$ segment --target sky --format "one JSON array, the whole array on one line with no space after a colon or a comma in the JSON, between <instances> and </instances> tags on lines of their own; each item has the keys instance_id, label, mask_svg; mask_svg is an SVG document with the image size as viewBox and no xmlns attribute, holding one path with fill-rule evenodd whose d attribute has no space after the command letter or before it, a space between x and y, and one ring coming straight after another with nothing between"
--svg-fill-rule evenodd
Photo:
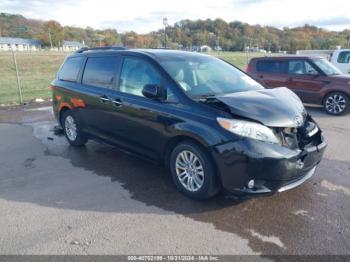
<instances>
[{"instance_id":1,"label":"sky","mask_svg":"<svg viewBox=\"0 0 350 262\"><path fill-rule=\"evenodd\" d=\"M252 24L268 25L280 28L301 26L307 23L328 29L337 31L350 28L350 0L223 0L121 0L57 0L53 1L47 0L0 0L0 12L20 14L28 18L47 20L55 20L64 25L84 27L89 26L98 29L114 28L121 32L133 30L139 33L145 33L162 28L162 20L165 16L171 25L183 19L212 19L221 18L228 22L235 20Z\"/></svg>"}]
</instances>

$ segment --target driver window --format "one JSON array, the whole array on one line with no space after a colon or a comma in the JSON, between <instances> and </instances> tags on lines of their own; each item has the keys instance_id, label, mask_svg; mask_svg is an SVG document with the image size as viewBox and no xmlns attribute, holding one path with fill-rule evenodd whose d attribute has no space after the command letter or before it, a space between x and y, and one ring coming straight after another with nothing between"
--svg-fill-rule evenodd
<instances>
[{"instance_id":1,"label":"driver window","mask_svg":"<svg viewBox=\"0 0 350 262\"><path fill-rule=\"evenodd\" d=\"M318 73L316 69L308 62L304 60L290 60L288 66L288 70L289 74L304 75L317 75Z\"/></svg>"},{"instance_id":2,"label":"driver window","mask_svg":"<svg viewBox=\"0 0 350 262\"><path fill-rule=\"evenodd\" d=\"M318 75L318 74L317 70L309 63L310 62L304 61L305 64L306 74L311 75Z\"/></svg>"},{"instance_id":3,"label":"driver window","mask_svg":"<svg viewBox=\"0 0 350 262\"><path fill-rule=\"evenodd\" d=\"M122 92L139 96L143 96L142 91L144 86L148 84L152 84L160 86L160 75L156 69L148 62L141 59L130 57L125 57L120 78L120 83L119 90Z\"/></svg>"}]
</instances>

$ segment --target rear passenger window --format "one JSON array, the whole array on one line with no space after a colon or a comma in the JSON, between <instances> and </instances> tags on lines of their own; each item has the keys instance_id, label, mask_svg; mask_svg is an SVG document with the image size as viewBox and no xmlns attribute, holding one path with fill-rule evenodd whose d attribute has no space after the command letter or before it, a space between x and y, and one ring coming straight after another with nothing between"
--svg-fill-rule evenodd
<instances>
[{"instance_id":1,"label":"rear passenger window","mask_svg":"<svg viewBox=\"0 0 350 262\"><path fill-rule=\"evenodd\" d=\"M63 65L58 75L58 78L63 81L65 81L76 82L78 77L79 72L84 60L84 57L71 57L73 58L68 58Z\"/></svg>"},{"instance_id":2,"label":"rear passenger window","mask_svg":"<svg viewBox=\"0 0 350 262\"><path fill-rule=\"evenodd\" d=\"M114 56L110 56L106 57L92 57L88 58L85 68L82 82L83 84L106 88L112 88L116 76L118 65L118 58Z\"/></svg>"},{"instance_id":3,"label":"rear passenger window","mask_svg":"<svg viewBox=\"0 0 350 262\"><path fill-rule=\"evenodd\" d=\"M286 63L282 61L257 61L257 70L258 72L275 73L279 73L281 74L286 72Z\"/></svg>"}]
</instances>

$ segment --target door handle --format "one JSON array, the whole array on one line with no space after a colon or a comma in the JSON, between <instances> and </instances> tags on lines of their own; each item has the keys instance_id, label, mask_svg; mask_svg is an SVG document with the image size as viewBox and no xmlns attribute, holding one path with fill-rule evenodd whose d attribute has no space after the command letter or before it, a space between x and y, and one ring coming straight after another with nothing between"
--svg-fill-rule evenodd
<instances>
[{"instance_id":1,"label":"door handle","mask_svg":"<svg viewBox=\"0 0 350 262\"><path fill-rule=\"evenodd\" d=\"M262 75L260 75L259 78L262 79L265 77Z\"/></svg>"},{"instance_id":2,"label":"door handle","mask_svg":"<svg viewBox=\"0 0 350 262\"><path fill-rule=\"evenodd\" d=\"M293 78L292 77L288 78L287 82L288 81L289 82L293 82Z\"/></svg>"},{"instance_id":3,"label":"door handle","mask_svg":"<svg viewBox=\"0 0 350 262\"><path fill-rule=\"evenodd\" d=\"M110 101L108 97L104 95L102 96L100 96L100 100L102 103L106 103L106 102Z\"/></svg>"},{"instance_id":4,"label":"door handle","mask_svg":"<svg viewBox=\"0 0 350 262\"><path fill-rule=\"evenodd\" d=\"M120 99L116 99L111 102L117 107L121 107L123 104L121 100Z\"/></svg>"}]
</instances>

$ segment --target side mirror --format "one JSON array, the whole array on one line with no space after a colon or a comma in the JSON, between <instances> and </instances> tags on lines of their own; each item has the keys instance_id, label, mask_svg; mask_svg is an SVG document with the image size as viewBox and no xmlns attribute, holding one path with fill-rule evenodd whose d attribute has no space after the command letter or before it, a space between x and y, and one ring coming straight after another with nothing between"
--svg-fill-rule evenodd
<instances>
[{"instance_id":1,"label":"side mirror","mask_svg":"<svg viewBox=\"0 0 350 262\"><path fill-rule=\"evenodd\" d=\"M146 84L143 88L142 92L143 96L144 96L151 99L160 99L162 96L162 91L160 86L153 84Z\"/></svg>"},{"instance_id":2,"label":"side mirror","mask_svg":"<svg viewBox=\"0 0 350 262\"><path fill-rule=\"evenodd\" d=\"M317 71L313 71L311 70L307 72L307 75L311 76L316 78L317 76L318 78L319 74Z\"/></svg>"}]
</instances>

